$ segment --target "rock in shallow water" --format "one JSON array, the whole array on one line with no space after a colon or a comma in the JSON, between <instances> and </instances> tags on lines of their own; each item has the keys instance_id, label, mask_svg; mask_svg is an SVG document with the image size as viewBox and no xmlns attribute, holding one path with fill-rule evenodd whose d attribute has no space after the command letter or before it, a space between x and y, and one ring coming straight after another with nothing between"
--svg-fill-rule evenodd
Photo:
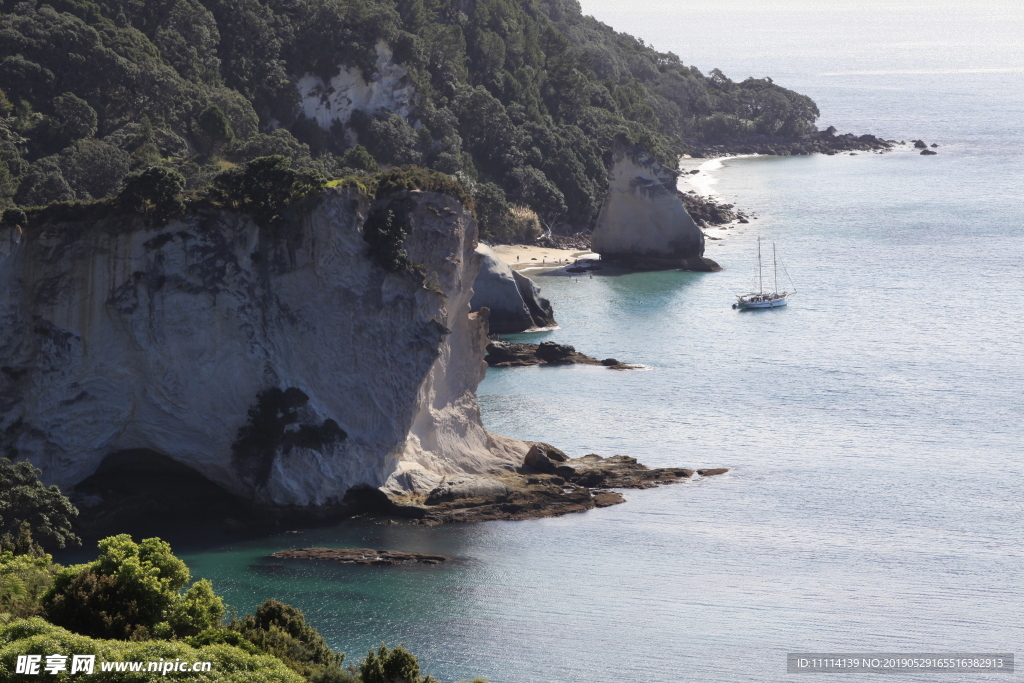
<instances>
[{"instance_id":1,"label":"rock in shallow water","mask_svg":"<svg viewBox=\"0 0 1024 683\"><path fill-rule=\"evenodd\" d=\"M503 484L501 497L485 495L472 498L457 499L435 505L407 505L398 512L415 518L416 523L429 525L447 523L498 520L521 520L560 516L625 502L621 494L606 490L610 488L644 489L667 484L689 481L695 470L683 468L667 468L649 469L634 458L620 455L605 458L594 454L572 459L548 444L533 443L519 473L483 478ZM726 472L725 468L700 470L706 476ZM480 486L481 492L489 487Z\"/></svg>"},{"instance_id":2,"label":"rock in shallow water","mask_svg":"<svg viewBox=\"0 0 1024 683\"><path fill-rule=\"evenodd\" d=\"M481 260L480 271L475 280L471 309L476 312L486 307L489 311L488 321L490 332L502 334L520 332L533 328L550 327L556 324L550 302L541 296L540 290L530 279L515 271L502 261L487 245L481 244L475 249Z\"/></svg>"},{"instance_id":3,"label":"rock in shallow water","mask_svg":"<svg viewBox=\"0 0 1024 683\"><path fill-rule=\"evenodd\" d=\"M384 550L377 550L361 548L333 548L314 547L279 551L266 556L273 559L294 559L328 561L364 565L386 566L412 563L437 564L451 560L447 556L420 553Z\"/></svg>"},{"instance_id":4,"label":"rock in shallow water","mask_svg":"<svg viewBox=\"0 0 1024 683\"><path fill-rule=\"evenodd\" d=\"M627 364L611 358L600 360L582 353L577 352L573 346L547 342L537 344L494 341L488 345L485 360L491 367L515 367L537 365L569 365L573 364L598 365L620 370L637 368L639 366Z\"/></svg>"},{"instance_id":5,"label":"rock in shallow water","mask_svg":"<svg viewBox=\"0 0 1024 683\"><path fill-rule=\"evenodd\" d=\"M630 267L648 269L682 268L686 270L703 271L721 270L716 263L704 257L704 235L688 213L676 185L678 174L660 163L653 156L638 146L617 142L613 151L613 164L609 179L609 191L601 210L592 238L593 250L600 254L603 262Z\"/></svg>"}]
</instances>

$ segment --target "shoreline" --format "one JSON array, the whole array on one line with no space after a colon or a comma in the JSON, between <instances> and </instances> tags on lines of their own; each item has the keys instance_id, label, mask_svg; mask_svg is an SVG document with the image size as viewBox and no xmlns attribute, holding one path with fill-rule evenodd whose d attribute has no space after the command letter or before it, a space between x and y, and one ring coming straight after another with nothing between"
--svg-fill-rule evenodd
<instances>
[{"instance_id":1,"label":"shoreline","mask_svg":"<svg viewBox=\"0 0 1024 683\"><path fill-rule=\"evenodd\" d=\"M601 257L589 250L569 249L561 249L534 245L512 244L499 244L497 245L488 245L500 259L514 270L541 269L557 269L572 264L577 258L590 258L597 259Z\"/></svg>"}]
</instances>

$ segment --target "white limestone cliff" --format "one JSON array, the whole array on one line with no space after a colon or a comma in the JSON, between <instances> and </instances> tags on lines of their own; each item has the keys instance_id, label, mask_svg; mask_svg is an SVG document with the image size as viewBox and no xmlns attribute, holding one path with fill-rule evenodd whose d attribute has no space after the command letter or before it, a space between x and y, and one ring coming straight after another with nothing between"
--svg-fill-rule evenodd
<instances>
[{"instance_id":1,"label":"white limestone cliff","mask_svg":"<svg viewBox=\"0 0 1024 683\"><path fill-rule=\"evenodd\" d=\"M683 268L689 270L719 270L717 264L704 257L704 234L688 214L676 189L677 174L657 161L651 154L636 146L616 142L613 154L613 163L609 178L609 191L601 210L592 237L592 249L601 255L603 261L637 267Z\"/></svg>"},{"instance_id":2,"label":"white limestone cliff","mask_svg":"<svg viewBox=\"0 0 1024 683\"><path fill-rule=\"evenodd\" d=\"M377 56L376 73L368 83L359 68L342 66L339 73L326 82L320 77L312 74L303 75L297 82L300 98L300 110L306 117L316 121L322 129L329 130L335 122L346 124L351 118L354 111L359 110L371 115L380 110L396 113L408 120L414 106L415 87L411 84L406 67L394 62L392 51L383 41L379 41L376 47Z\"/></svg>"},{"instance_id":3,"label":"white limestone cliff","mask_svg":"<svg viewBox=\"0 0 1024 683\"><path fill-rule=\"evenodd\" d=\"M211 209L158 228L124 216L0 231L0 447L42 468L44 480L68 489L88 478L110 457L130 459L137 453L154 453L184 465L240 498L269 506L323 506L339 502L351 486L368 485L395 494L424 495L443 481L511 469L523 461L524 443L489 435L481 425L475 391L484 374L485 322L469 310L477 268L475 221L454 198L433 193L413 193L412 227L404 246L412 262L424 265L427 278L387 273L368 260L361 230L372 201L354 189L332 190L297 215L284 236L269 235L247 217Z\"/></svg>"}]
</instances>

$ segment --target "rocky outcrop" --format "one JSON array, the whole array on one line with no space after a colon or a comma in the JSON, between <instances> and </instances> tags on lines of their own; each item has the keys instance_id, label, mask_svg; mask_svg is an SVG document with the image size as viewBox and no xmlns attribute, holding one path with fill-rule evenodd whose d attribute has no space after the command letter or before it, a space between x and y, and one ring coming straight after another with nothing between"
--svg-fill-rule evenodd
<instances>
[{"instance_id":1,"label":"rocky outcrop","mask_svg":"<svg viewBox=\"0 0 1024 683\"><path fill-rule=\"evenodd\" d=\"M294 559L335 562L360 565L389 566L414 563L429 564L438 564L449 561L448 557L442 555L386 550L379 550L360 548L333 548L311 547L278 551L267 556L268 559Z\"/></svg>"},{"instance_id":2,"label":"rocky outcrop","mask_svg":"<svg viewBox=\"0 0 1024 683\"><path fill-rule=\"evenodd\" d=\"M527 445L488 434L481 425L475 391L485 372L486 322L468 306L478 268L475 220L454 198L434 193L410 192L409 233L402 247L426 275L386 272L369 260L362 227L375 201L354 189L334 190L294 212L285 230L264 231L246 216L209 208L159 227L146 226L137 216L110 215L96 220L0 228L0 450L42 468L44 481L69 489L101 474L131 482L143 470L157 483L191 478L261 507L330 509L358 491L427 494L448 477L510 471L522 462ZM103 490L96 489L85 505L102 503Z\"/></svg>"},{"instance_id":3,"label":"rocky outcrop","mask_svg":"<svg viewBox=\"0 0 1024 683\"><path fill-rule=\"evenodd\" d=\"M730 155L756 154L786 156L807 155L818 153L833 155L841 152L862 151L886 152L899 143L893 140L886 140L870 134L856 135L850 133L838 134L836 127L830 126L828 128L799 138L792 138L777 136L756 135L733 139L723 139L710 143L687 144L689 155L694 158L712 158Z\"/></svg>"},{"instance_id":4,"label":"rocky outcrop","mask_svg":"<svg viewBox=\"0 0 1024 683\"><path fill-rule=\"evenodd\" d=\"M361 70L355 67L340 66L337 74L326 82L320 77L312 74L303 75L297 82L300 98L300 111L308 118L316 121L323 130L330 130L334 123L346 124L357 110L373 115L379 110L393 112L407 119L414 108L415 91L405 67L394 62L392 50L381 40L376 46L377 58L375 74L369 82L365 80Z\"/></svg>"},{"instance_id":5,"label":"rocky outcrop","mask_svg":"<svg viewBox=\"0 0 1024 683\"><path fill-rule=\"evenodd\" d=\"M577 352L573 346L547 342L537 344L494 341L488 344L485 360L490 367L519 367L537 365L565 365L574 364L599 365L613 369L634 369L638 366L623 363L613 358L599 359Z\"/></svg>"},{"instance_id":6,"label":"rocky outcrop","mask_svg":"<svg viewBox=\"0 0 1024 683\"><path fill-rule=\"evenodd\" d=\"M613 163L609 179L609 191L601 210L592 238L593 250L601 255L602 261L634 268L681 268L686 270L711 271L721 269L713 261L704 257L704 235L687 212L676 186L677 173L661 164L650 154L637 146L617 142L614 149Z\"/></svg>"},{"instance_id":7,"label":"rocky outcrop","mask_svg":"<svg viewBox=\"0 0 1024 683\"><path fill-rule=\"evenodd\" d=\"M514 333L536 328L550 327L556 325L550 302L541 296L539 288L528 278L515 271L503 261L487 245L481 244L475 249L480 259L480 271L474 283L474 293L470 307L475 312L485 307L489 310L488 321L490 331L496 333Z\"/></svg>"},{"instance_id":8,"label":"rocky outcrop","mask_svg":"<svg viewBox=\"0 0 1024 683\"><path fill-rule=\"evenodd\" d=\"M695 478L724 474L728 468L696 470L681 468L666 468L650 469L628 456L603 457L593 454L571 459L558 449L543 443L533 443L518 472L487 478L500 486L478 487L474 495L437 500L433 492L424 505L411 504L395 508L395 513L413 518L419 524L499 520L521 520L558 516L626 502L621 494L607 489L647 489L662 485L691 481Z\"/></svg>"}]
</instances>

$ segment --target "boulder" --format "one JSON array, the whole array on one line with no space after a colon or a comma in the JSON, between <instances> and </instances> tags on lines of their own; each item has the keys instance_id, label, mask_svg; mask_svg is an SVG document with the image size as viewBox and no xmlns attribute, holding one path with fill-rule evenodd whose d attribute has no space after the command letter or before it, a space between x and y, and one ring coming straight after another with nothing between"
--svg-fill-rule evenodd
<instances>
[{"instance_id":1,"label":"boulder","mask_svg":"<svg viewBox=\"0 0 1024 683\"><path fill-rule=\"evenodd\" d=\"M937 155L937 152L934 151L930 149L924 149L919 153L922 155Z\"/></svg>"},{"instance_id":2,"label":"boulder","mask_svg":"<svg viewBox=\"0 0 1024 683\"><path fill-rule=\"evenodd\" d=\"M544 361L549 363L556 362L572 362L568 360L575 355L576 351L574 347L570 345L564 345L549 341L539 344L535 352L537 357Z\"/></svg>"},{"instance_id":3,"label":"boulder","mask_svg":"<svg viewBox=\"0 0 1024 683\"><path fill-rule=\"evenodd\" d=\"M475 249L481 260L481 268L475 281L471 309L475 312L483 308L489 309L489 330L496 333L514 333L540 327L549 327L555 325L552 308L549 301L541 296L539 288L528 278L516 272L499 258L487 245L481 244Z\"/></svg>"},{"instance_id":4,"label":"boulder","mask_svg":"<svg viewBox=\"0 0 1024 683\"><path fill-rule=\"evenodd\" d=\"M568 458L565 453L554 447L548 444L542 443L536 443L531 446L524 459L524 465L543 473L554 474L558 466L555 463L567 462Z\"/></svg>"},{"instance_id":5,"label":"boulder","mask_svg":"<svg viewBox=\"0 0 1024 683\"><path fill-rule=\"evenodd\" d=\"M619 493L611 491L598 491L593 494L594 506L599 508L603 507L607 507L625 502L624 497Z\"/></svg>"},{"instance_id":6,"label":"boulder","mask_svg":"<svg viewBox=\"0 0 1024 683\"><path fill-rule=\"evenodd\" d=\"M724 474L730 470L727 468L711 468L709 469L700 469L695 472L702 477L714 476Z\"/></svg>"},{"instance_id":7,"label":"boulder","mask_svg":"<svg viewBox=\"0 0 1024 683\"><path fill-rule=\"evenodd\" d=\"M914 147L918 149L923 149L927 147L927 144L922 140L914 140L913 143L914 143Z\"/></svg>"}]
</instances>

